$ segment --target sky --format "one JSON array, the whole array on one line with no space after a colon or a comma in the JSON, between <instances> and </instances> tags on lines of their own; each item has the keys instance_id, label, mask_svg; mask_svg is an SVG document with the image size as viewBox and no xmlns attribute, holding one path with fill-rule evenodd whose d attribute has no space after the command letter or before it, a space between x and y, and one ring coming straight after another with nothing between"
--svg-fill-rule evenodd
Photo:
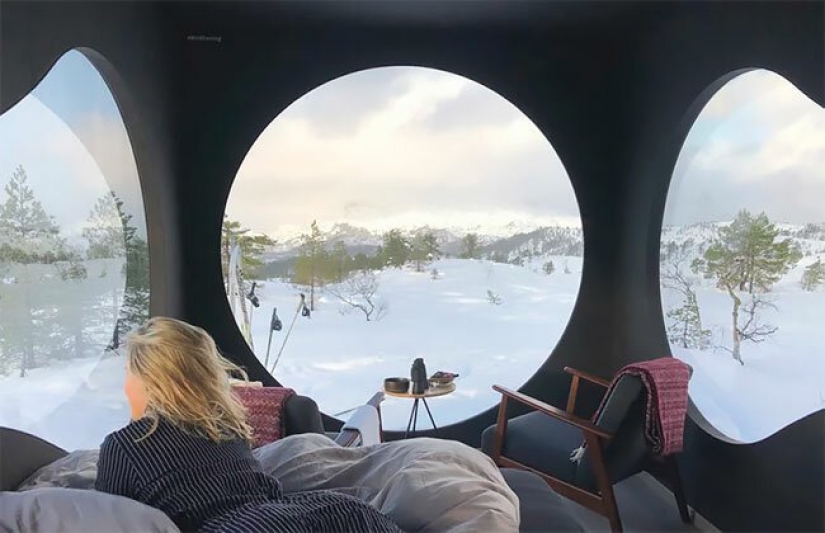
<instances>
[{"instance_id":1,"label":"sky","mask_svg":"<svg viewBox=\"0 0 825 533\"><path fill-rule=\"evenodd\" d=\"M753 212L765 212L772 221L794 224L825 221L825 111L778 74L763 70L756 70L740 75L723 86L709 101L697 118L687 137L676 165L667 203L665 224L681 225L699 222L732 220L740 209L746 208Z\"/></svg>"},{"instance_id":2,"label":"sky","mask_svg":"<svg viewBox=\"0 0 825 533\"><path fill-rule=\"evenodd\" d=\"M239 170L227 207L228 214L253 229L278 237L306 230L313 218L327 226L335 222L359 223L371 227L494 224L520 218L580 225L578 206L564 166L543 134L511 103L478 83L446 72L410 67L389 67L354 73L322 85L301 98L272 121L253 146ZM754 71L735 78L715 94L695 122L677 163L667 207L666 225L731 219L741 207L764 212L777 221L800 223L825 221L822 199L825 188L825 112L781 76L765 71Z\"/></svg>"},{"instance_id":3,"label":"sky","mask_svg":"<svg viewBox=\"0 0 825 533\"><path fill-rule=\"evenodd\" d=\"M445 226L484 224L539 217L549 221L579 226L580 217L573 190L564 168L551 145L533 123L505 99L485 87L460 76L424 68L388 67L354 73L323 85L293 103L264 130L241 165L227 206L227 213L253 229L277 236L287 227L298 225L304 232L315 218L322 226L337 222L368 225Z\"/></svg>"},{"instance_id":4,"label":"sky","mask_svg":"<svg viewBox=\"0 0 825 533\"><path fill-rule=\"evenodd\" d=\"M502 226L510 221L581 226L577 202L562 162L540 130L510 102L478 83L450 73L417 67L386 67L349 74L325 84L306 94L277 116L261 134L240 167L226 208L229 215L251 229L279 238L305 232L314 218L324 227L340 221L381 229L397 226L475 227ZM800 224L825 220L825 112L782 77L767 71L752 71L731 80L712 97L693 125L677 162L667 204L665 223L679 225L702 221L729 221L741 207L765 212L775 221ZM30 96L0 117L0 185L5 184L16 166L23 163L43 205L66 228L81 228L96 197L111 187L123 198L143 233L143 209L137 172L128 136L112 95L97 71L80 52L72 51L62 57Z\"/></svg>"},{"instance_id":5,"label":"sky","mask_svg":"<svg viewBox=\"0 0 825 533\"><path fill-rule=\"evenodd\" d=\"M3 189L16 168L22 165L26 171L29 185L47 213L53 216L66 237L76 240L97 198L113 189L123 200L126 211L133 216L132 222L145 237L145 218L137 170L128 135L114 99L105 82L96 69L80 52L72 51L61 57L32 92L0 117L0 203L8 197Z\"/></svg>"}]
</instances>

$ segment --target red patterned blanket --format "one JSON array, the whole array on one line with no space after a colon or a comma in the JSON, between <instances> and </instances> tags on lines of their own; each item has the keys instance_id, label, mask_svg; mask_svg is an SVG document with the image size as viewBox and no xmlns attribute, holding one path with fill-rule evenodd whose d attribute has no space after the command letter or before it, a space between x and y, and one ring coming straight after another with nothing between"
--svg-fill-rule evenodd
<instances>
[{"instance_id":1,"label":"red patterned blanket","mask_svg":"<svg viewBox=\"0 0 825 533\"><path fill-rule=\"evenodd\" d=\"M247 423L251 426L253 433L253 447L258 447L277 440L283 437L283 426L284 406L287 398L296 393L293 389L277 387L233 386L232 390L247 410Z\"/></svg>"},{"instance_id":2,"label":"red patterned blanket","mask_svg":"<svg viewBox=\"0 0 825 533\"><path fill-rule=\"evenodd\" d=\"M659 455L669 455L682 450L684 426L688 404L688 384L692 371L691 367L678 359L669 356L657 359L630 364L622 368L614 377L599 407L593 417L593 422L597 419L610 393L620 378L625 375L634 375L639 376L646 389L645 432L653 453Z\"/></svg>"}]
</instances>

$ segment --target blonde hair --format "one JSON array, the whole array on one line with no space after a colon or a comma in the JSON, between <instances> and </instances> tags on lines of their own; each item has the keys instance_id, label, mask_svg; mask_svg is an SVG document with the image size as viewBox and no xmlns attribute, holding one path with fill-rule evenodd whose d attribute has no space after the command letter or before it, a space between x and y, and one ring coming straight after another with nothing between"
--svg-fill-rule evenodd
<instances>
[{"instance_id":1,"label":"blonde hair","mask_svg":"<svg viewBox=\"0 0 825 533\"><path fill-rule=\"evenodd\" d=\"M252 438L252 431L246 420L246 409L231 392L230 373L235 373L247 379L246 373L239 367L221 356L212 337L201 328L168 317L154 317L128 335L125 349L129 371L139 377L145 386L147 399L146 415L154 423L143 439L155 431L161 417L184 430L196 430L216 442L240 438L250 442Z\"/></svg>"}]
</instances>

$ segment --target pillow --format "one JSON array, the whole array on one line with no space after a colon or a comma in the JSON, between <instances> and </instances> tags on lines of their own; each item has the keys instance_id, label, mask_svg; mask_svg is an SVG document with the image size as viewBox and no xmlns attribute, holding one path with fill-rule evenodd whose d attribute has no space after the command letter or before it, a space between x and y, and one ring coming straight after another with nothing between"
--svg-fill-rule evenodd
<instances>
[{"instance_id":1,"label":"pillow","mask_svg":"<svg viewBox=\"0 0 825 533\"><path fill-rule=\"evenodd\" d=\"M253 433L253 448L276 441L283 436L283 410L286 399L295 393L293 389L277 387L263 387L233 386L233 392L247 410L247 423L251 426Z\"/></svg>"},{"instance_id":2,"label":"pillow","mask_svg":"<svg viewBox=\"0 0 825 533\"><path fill-rule=\"evenodd\" d=\"M122 533L142 532L161 533L180 533L174 523L161 511L131 499L97 491L62 488L41 488L24 492L0 492L0 531L23 531L32 533L93 532Z\"/></svg>"},{"instance_id":3,"label":"pillow","mask_svg":"<svg viewBox=\"0 0 825 533\"><path fill-rule=\"evenodd\" d=\"M93 489L97 474L97 465L99 454L98 448L91 450L79 450L72 452L61 458L38 469L18 486L16 490L23 491L39 488L52 487L60 487L82 489Z\"/></svg>"}]
</instances>

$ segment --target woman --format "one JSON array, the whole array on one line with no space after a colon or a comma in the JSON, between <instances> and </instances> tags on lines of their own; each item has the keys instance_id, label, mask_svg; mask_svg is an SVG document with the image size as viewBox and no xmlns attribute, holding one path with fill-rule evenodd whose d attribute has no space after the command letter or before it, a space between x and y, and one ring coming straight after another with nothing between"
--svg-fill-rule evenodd
<instances>
[{"instance_id":1,"label":"woman","mask_svg":"<svg viewBox=\"0 0 825 533\"><path fill-rule=\"evenodd\" d=\"M266 531L292 532L305 531L400 531L392 521L367 503L343 494L320 491L283 495L279 481L263 472L251 452L251 430L245 421L243 407L230 392L229 372L243 373L239 368L220 356L213 340L204 330L174 319L155 317L130 335L126 343L127 371L125 390L131 409L132 423L106 437L100 451L96 489L131 498L160 509L182 530L255 532Z\"/></svg>"}]
</instances>

